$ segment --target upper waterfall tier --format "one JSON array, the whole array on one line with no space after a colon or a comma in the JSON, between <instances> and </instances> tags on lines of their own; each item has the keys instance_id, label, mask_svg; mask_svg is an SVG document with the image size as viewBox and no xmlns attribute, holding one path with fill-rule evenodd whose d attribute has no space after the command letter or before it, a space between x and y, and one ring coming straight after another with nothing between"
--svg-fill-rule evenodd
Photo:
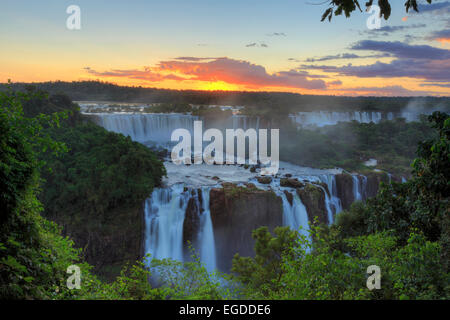
<instances>
[{"instance_id":1,"label":"upper waterfall tier","mask_svg":"<svg viewBox=\"0 0 450 320\"><path fill-rule=\"evenodd\" d=\"M320 127L328 125L334 125L340 122L345 122L356 121L362 123L368 123L372 122L377 123L384 119L387 120L392 120L395 118L405 118L407 122L418 121L420 114L428 114L431 112L385 112L385 113L373 111L350 111L346 112L326 111L314 111L312 112L301 112L291 115L291 118L297 123L302 126L308 127L309 126L315 126Z\"/></svg>"},{"instance_id":2,"label":"upper waterfall tier","mask_svg":"<svg viewBox=\"0 0 450 320\"><path fill-rule=\"evenodd\" d=\"M171 135L174 130L181 128L186 129L193 133L193 121L199 119L195 116L182 114L148 114L130 113L126 114L116 113L100 113L96 114L90 114L98 124L108 130L128 136L135 141L143 143L154 142L152 143L164 144L170 142Z\"/></svg>"},{"instance_id":3,"label":"upper waterfall tier","mask_svg":"<svg viewBox=\"0 0 450 320\"><path fill-rule=\"evenodd\" d=\"M179 129L187 129L192 135L194 126L194 121L200 118L189 114L171 113L168 114L164 113L85 113L85 115L92 117L97 124L112 132L120 133L126 136L130 136L132 140L143 143L151 143L163 145L171 142L171 135L174 130ZM241 115L234 115L226 119L204 121L205 129L213 127L224 130L229 128L236 129L241 128L245 130L250 128L259 129L259 118L254 118Z\"/></svg>"}]
</instances>

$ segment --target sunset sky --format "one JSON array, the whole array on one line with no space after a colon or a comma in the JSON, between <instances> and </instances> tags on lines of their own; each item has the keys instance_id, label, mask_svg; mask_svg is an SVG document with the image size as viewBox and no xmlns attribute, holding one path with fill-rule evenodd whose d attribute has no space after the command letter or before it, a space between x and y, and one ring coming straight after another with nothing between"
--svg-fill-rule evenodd
<instances>
[{"instance_id":1,"label":"sunset sky","mask_svg":"<svg viewBox=\"0 0 450 320\"><path fill-rule=\"evenodd\" d=\"M107 0L40 1L0 0L0 48L0 82L33 82L63 80L101 80L120 84L174 89L284 91L308 94L357 95L450 95L450 1L433 1L432 5L421 5L421 14L405 13L404 1L392 0L392 15L387 22L383 20L381 30L369 30L366 25L368 13L355 12L351 18L335 17L331 23L319 21L326 6L322 0L239 0L216 1L210 0L131 0L125 1ZM66 25L66 8L73 3L81 8L81 30L67 30Z\"/></svg>"}]
</instances>

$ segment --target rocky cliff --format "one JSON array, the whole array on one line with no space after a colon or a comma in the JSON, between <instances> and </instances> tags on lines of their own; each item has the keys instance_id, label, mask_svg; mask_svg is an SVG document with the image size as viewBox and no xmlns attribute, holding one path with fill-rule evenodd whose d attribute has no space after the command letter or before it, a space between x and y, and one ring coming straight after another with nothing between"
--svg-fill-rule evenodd
<instances>
[{"instance_id":1,"label":"rocky cliff","mask_svg":"<svg viewBox=\"0 0 450 320\"><path fill-rule=\"evenodd\" d=\"M367 180L366 194L366 198L370 198L375 196L377 194L379 187L380 183L383 182L388 183L389 179L388 175L384 172L377 172L373 171L371 172L366 174Z\"/></svg>"},{"instance_id":2,"label":"rocky cliff","mask_svg":"<svg viewBox=\"0 0 450 320\"><path fill-rule=\"evenodd\" d=\"M307 210L308 216L308 221L313 222L317 216L317 218L319 223L328 224L328 219L327 210L325 206L325 197L324 190L313 184L307 183L304 188L297 188L297 193Z\"/></svg>"},{"instance_id":3,"label":"rocky cliff","mask_svg":"<svg viewBox=\"0 0 450 320\"><path fill-rule=\"evenodd\" d=\"M337 195L340 200L341 200L342 208L346 210L346 209L350 208L350 205L354 202L353 185L353 180L351 175L346 173L344 173L336 175L336 179Z\"/></svg>"},{"instance_id":4,"label":"rocky cliff","mask_svg":"<svg viewBox=\"0 0 450 320\"><path fill-rule=\"evenodd\" d=\"M67 215L51 216L50 218L63 227L63 234L74 240L76 246L83 249L83 254L87 262L94 266L94 272L105 279L112 280L119 274L120 270L126 262L134 262L143 257L144 224L145 226L143 207L142 203L133 207L122 207L110 210L108 213L102 216L96 216L80 213L72 215Z\"/></svg>"},{"instance_id":5,"label":"rocky cliff","mask_svg":"<svg viewBox=\"0 0 450 320\"><path fill-rule=\"evenodd\" d=\"M353 186L354 182L352 177L353 176L347 173L344 173L336 175L336 179L337 195L340 199L342 204L342 208L345 210L349 209L351 205L355 200L355 198ZM371 171L364 174L367 179L365 183L363 183L363 177L358 175L358 182L360 185L364 185L364 190L361 190L363 200L373 197L377 194L379 187L380 182L388 183L389 179L388 175L384 172Z\"/></svg>"},{"instance_id":6,"label":"rocky cliff","mask_svg":"<svg viewBox=\"0 0 450 320\"><path fill-rule=\"evenodd\" d=\"M249 184L243 187L228 183L224 183L222 188L213 188L210 193L210 209L216 243L216 251L219 257L218 262L218 267L220 270L227 271L231 268L231 262L234 255L238 253L242 256L254 256L253 250L254 242L251 236L253 230L261 226L268 226L271 231L276 227L282 225L282 219L283 215L281 198L271 191L260 190Z\"/></svg>"}]
</instances>

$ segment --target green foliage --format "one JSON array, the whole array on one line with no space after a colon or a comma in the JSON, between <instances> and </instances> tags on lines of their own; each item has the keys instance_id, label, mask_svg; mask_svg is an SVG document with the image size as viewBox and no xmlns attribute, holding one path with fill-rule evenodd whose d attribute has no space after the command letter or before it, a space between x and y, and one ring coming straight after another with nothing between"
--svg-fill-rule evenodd
<instances>
[{"instance_id":1,"label":"green foliage","mask_svg":"<svg viewBox=\"0 0 450 320\"><path fill-rule=\"evenodd\" d=\"M190 262L183 263L165 259L140 262L125 266L113 282L105 283L91 273L92 268L80 258L82 253L69 238L61 236L61 228L41 216L43 207L37 198L40 180L39 171L43 172L47 180L42 196L46 210L73 214L74 225L82 227L80 212L86 212L90 222L120 204L136 203L158 184L164 172L162 165L148 149L120 135L110 133L92 124L83 124L76 107L63 94L55 98L39 97L41 93L31 90L25 94L10 92L0 93L0 186L1 190L0 259L0 298L16 299L222 299L237 298L278 299L450 299L449 254L449 200L450 120L449 115L437 112L428 118L437 134L430 133L429 140L419 145L418 157L412 164L412 178L407 183L382 185L378 195L365 204L355 203L349 211L341 213L332 227L311 225L311 241L286 227L275 228L273 236L265 226L254 231L255 254L253 258L236 255L233 260L232 276L208 272L194 253ZM419 130L429 130L423 123L410 126L401 121L379 125L349 124L351 131L342 138L360 147L362 155L377 151L365 149L376 135L386 144L397 144L400 154L410 156L410 150L401 148L400 143L412 143L420 137ZM68 290L66 268L74 263L82 270L81 290ZM369 291L366 287L368 265L378 265L381 269L381 289ZM329 141L333 141L339 130L339 126L329 130ZM41 107L51 115L38 114ZM65 150L69 152L58 157L54 154ZM158 286L151 285L156 279Z\"/></svg>"},{"instance_id":2,"label":"green foliage","mask_svg":"<svg viewBox=\"0 0 450 320\"><path fill-rule=\"evenodd\" d=\"M55 157L50 154L45 154L44 158L50 171L43 171L43 176L46 181L45 191L42 195L42 200L48 213L52 215L63 211L67 214L71 212L85 212L91 214L102 215L108 210L118 206L132 206L146 198L152 191L154 187L159 185L165 172L164 166L148 148L122 135L109 132L93 123L86 123L71 127L66 127L52 130L51 135L68 146L69 151L60 157Z\"/></svg>"},{"instance_id":3,"label":"green foliage","mask_svg":"<svg viewBox=\"0 0 450 320\"><path fill-rule=\"evenodd\" d=\"M160 283L160 288L164 299L211 300L232 299L238 297L238 289L230 276L217 271L209 273L201 262L199 257L190 246L191 256L191 261L183 263L169 259L153 259L147 254L147 261L150 261L150 268L155 276L154 280Z\"/></svg>"},{"instance_id":4,"label":"green foliage","mask_svg":"<svg viewBox=\"0 0 450 320\"><path fill-rule=\"evenodd\" d=\"M185 103L175 103L171 104L167 103L163 103L151 107L146 109L145 111L155 113L188 113L193 111L192 107L189 104Z\"/></svg>"},{"instance_id":5,"label":"green foliage","mask_svg":"<svg viewBox=\"0 0 450 320\"><path fill-rule=\"evenodd\" d=\"M69 239L61 237L59 228L52 223L42 218L39 213L43 209L36 197L38 189L39 179L38 170L40 166L35 154L36 150L51 150L55 152L65 149L63 145L52 140L48 135L43 132L43 128L59 124L60 113L49 116L42 115L32 119L24 117L22 103L34 97L29 94L16 93L9 91L0 95L0 123L1 133L0 138L1 154L0 158L1 194L0 204L1 210L0 239L0 297L12 299L37 298L45 299L52 298L54 289L59 287L63 275L68 265L79 261L79 251L72 247L73 243Z\"/></svg>"},{"instance_id":6,"label":"green foliage","mask_svg":"<svg viewBox=\"0 0 450 320\"><path fill-rule=\"evenodd\" d=\"M248 298L260 299L266 297L268 293L274 290L280 286L280 281L283 274L283 270L281 266L282 258L296 248L295 244L298 234L287 227L277 227L274 231L275 236L272 236L267 227L261 227L252 232L252 236L255 241L255 258L245 257L241 257L237 253L233 259L231 271L236 274L234 278L245 286L244 293Z\"/></svg>"},{"instance_id":7,"label":"green foliage","mask_svg":"<svg viewBox=\"0 0 450 320\"><path fill-rule=\"evenodd\" d=\"M433 138L437 134L423 118L420 122L407 123L401 118L390 121L382 121L378 124L372 123L359 123L355 121L348 123L343 123L314 130L299 129L285 125L281 132L281 140L280 153L282 160L289 161L303 166L322 167L339 167L349 170L368 170L364 165L364 161L373 158L378 159L377 168L395 174L403 176L409 176L411 171L410 164L416 154L417 144L423 140Z\"/></svg>"},{"instance_id":8,"label":"green foliage","mask_svg":"<svg viewBox=\"0 0 450 320\"><path fill-rule=\"evenodd\" d=\"M333 15L338 16L344 13L346 18L350 17L351 13L357 9L360 11L362 11L358 0L331 0L329 5L331 6L324 12L320 21L324 21L327 17L330 22L333 16ZM377 4L380 8L380 17L382 17L386 20L390 17L391 13L391 8L390 4L388 0L378 0ZM406 0L405 4L406 12L408 12L411 7L414 11L419 12L417 4L417 0ZM366 8L370 8L373 4L374 0L368 0L365 4ZM427 0L428 3L431 4L432 0Z\"/></svg>"},{"instance_id":9,"label":"green foliage","mask_svg":"<svg viewBox=\"0 0 450 320\"><path fill-rule=\"evenodd\" d=\"M199 116L205 119L226 119L232 116L232 111L230 110L221 110L220 107L214 107L200 106L196 109L193 109L193 110L192 114L198 116Z\"/></svg>"},{"instance_id":10,"label":"green foliage","mask_svg":"<svg viewBox=\"0 0 450 320\"><path fill-rule=\"evenodd\" d=\"M354 234L348 220L358 221L360 235L364 231L368 232L378 232L388 230L394 230L399 239L405 242L408 238L412 228L419 228L428 240L435 241L442 237L446 238L448 234L448 215L450 187L449 189L450 171L448 167L450 151L449 133L450 123L448 114L436 112L428 118L439 133L435 138L420 144L418 152L419 157L413 162L413 177L406 184L393 183L381 186L377 197L368 200L364 208L352 207L348 213L342 213L342 217L337 218L337 223L343 227L345 233ZM446 245L443 249L448 250Z\"/></svg>"},{"instance_id":11,"label":"green foliage","mask_svg":"<svg viewBox=\"0 0 450 320\"><path fill-rule=\"evenodd\" d=\"M125 261L135 261L139 255L139 249L133 245L139 238L142 231L140 216L143 202L160 183L165 171L163 164L150 149L120 134L110 132L94 124L83 119L78 110L78 106L73 104L70 99L62 95L36 99L24 106L32 114L38 112L39 108L48 113L66 107L71 116L58 128L48 128L44 130L53 140L66 145L68 152L58 155L48 152L39 152L38 156L45 164L40 173L43 179L42 190L39 197L45 208L43 215L64 226L64 233L71 236L79 247L84 248L83 253L87 261L95 265L95 273L109 279L116 275ZM129 242L124 242L122 238L128 234Z\"/></svg>"},{"instance_id":12,"label":"green foliage","mask_svg":"<svg viewBox=\"0 0 450 320\"><path fill-rule=\"evenodd\" d=\"M338 111L350 111L354 110L363 111L400 111L411 102L411 97L358 97L303 95L294 93L280 92L251 92L217 91L174 90L138 87L120 86L105 82L97 81L79 81L69 82L56 81L32 84L40 90L54 94L66 93L73 101L105 101L150 103L208 105L229 105L246 106L245 113L257 115L259 112L263 113L272 111L273 115L284 114L301 111L315 111L319 110ZM450 108L450 97L426 97L417 99L427 108L439 105L445 108ZM22 83L13 83L13 89L23 91L30 84ZM4 89L4 85L0 84L0 91Z\"/></svg>"},{"instance_id":13,"label":"green foliage","mask_svg":"<svg viewBox=\"0 0 450 320\"><path fill-rule=\"evenodd\" d=\"M290 239L280 247L269 245L271 237L266 229L259 229L255 245L256 259L236 257L233 261L233 271L237 273L236 277L244 286L243 292L249 297L280 299L448 299L450 295L450 277L448 268L449 222L449 171L448 167L450 152L449 138L450 122L448 115L437 112L428 118L438 132L435 138L421 144L418 153L419 157L413 163L413 178L406 183L382 185L376 197L368 200L366 204L356 203L349 210L338 214L336 224L329 227L311 225L312 244L307 238ZM367 277L366 270L369 265L378 265L381 269L381 289L369 291L365 285ZM282 257L271 261L271 256ZM266 249L261 255L261 247Z\"/></svg>"},{"instance_id":14,"label":"green foliage","mask_svg":"<svg viewBox=\"0 0 450 320\"><path fill-rule=\"evenodd\" d=\"M256 272L255 261L250 258L240 258L236 263L237 278L241 281L246 298L271 299L340 299L447 299L450 293L448 285L449 277L440 263L440 243L427 241L423 236L417 233L411 233L405 246L399 245L395 237L387 233L379 233L341 239L338 230L331 231L324 227L313 227L311 233L315 242L311 243L304 237L290 239L285 249L276 251L280 258L275 267L279 271L276 275ZM381 289L371 291L366 288L367 268L371 265L378 265L381 270ZM335 247L336 242L343 242L345 250ZM262 244L257 240L256 247ZM312 252L307 251L312 245Z\"/></svg>"}]
</instances>

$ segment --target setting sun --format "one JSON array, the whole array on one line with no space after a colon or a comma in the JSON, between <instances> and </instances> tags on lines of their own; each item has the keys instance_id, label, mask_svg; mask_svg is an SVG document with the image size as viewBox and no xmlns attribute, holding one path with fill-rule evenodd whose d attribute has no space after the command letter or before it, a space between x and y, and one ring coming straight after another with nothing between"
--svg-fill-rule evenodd
<instances>
[{"instance_id":1,"label":"setting sun","mask_svg":"<svg viewBox=\"0 0 450 320\"><path fill-rule=\"evenodd\" d=\"M201 90L216 91L231 91L238 90L237 86L221 81L217 81L213 82L209 82L202 86L201 85Z\"/></svg>"}]
</instances>

